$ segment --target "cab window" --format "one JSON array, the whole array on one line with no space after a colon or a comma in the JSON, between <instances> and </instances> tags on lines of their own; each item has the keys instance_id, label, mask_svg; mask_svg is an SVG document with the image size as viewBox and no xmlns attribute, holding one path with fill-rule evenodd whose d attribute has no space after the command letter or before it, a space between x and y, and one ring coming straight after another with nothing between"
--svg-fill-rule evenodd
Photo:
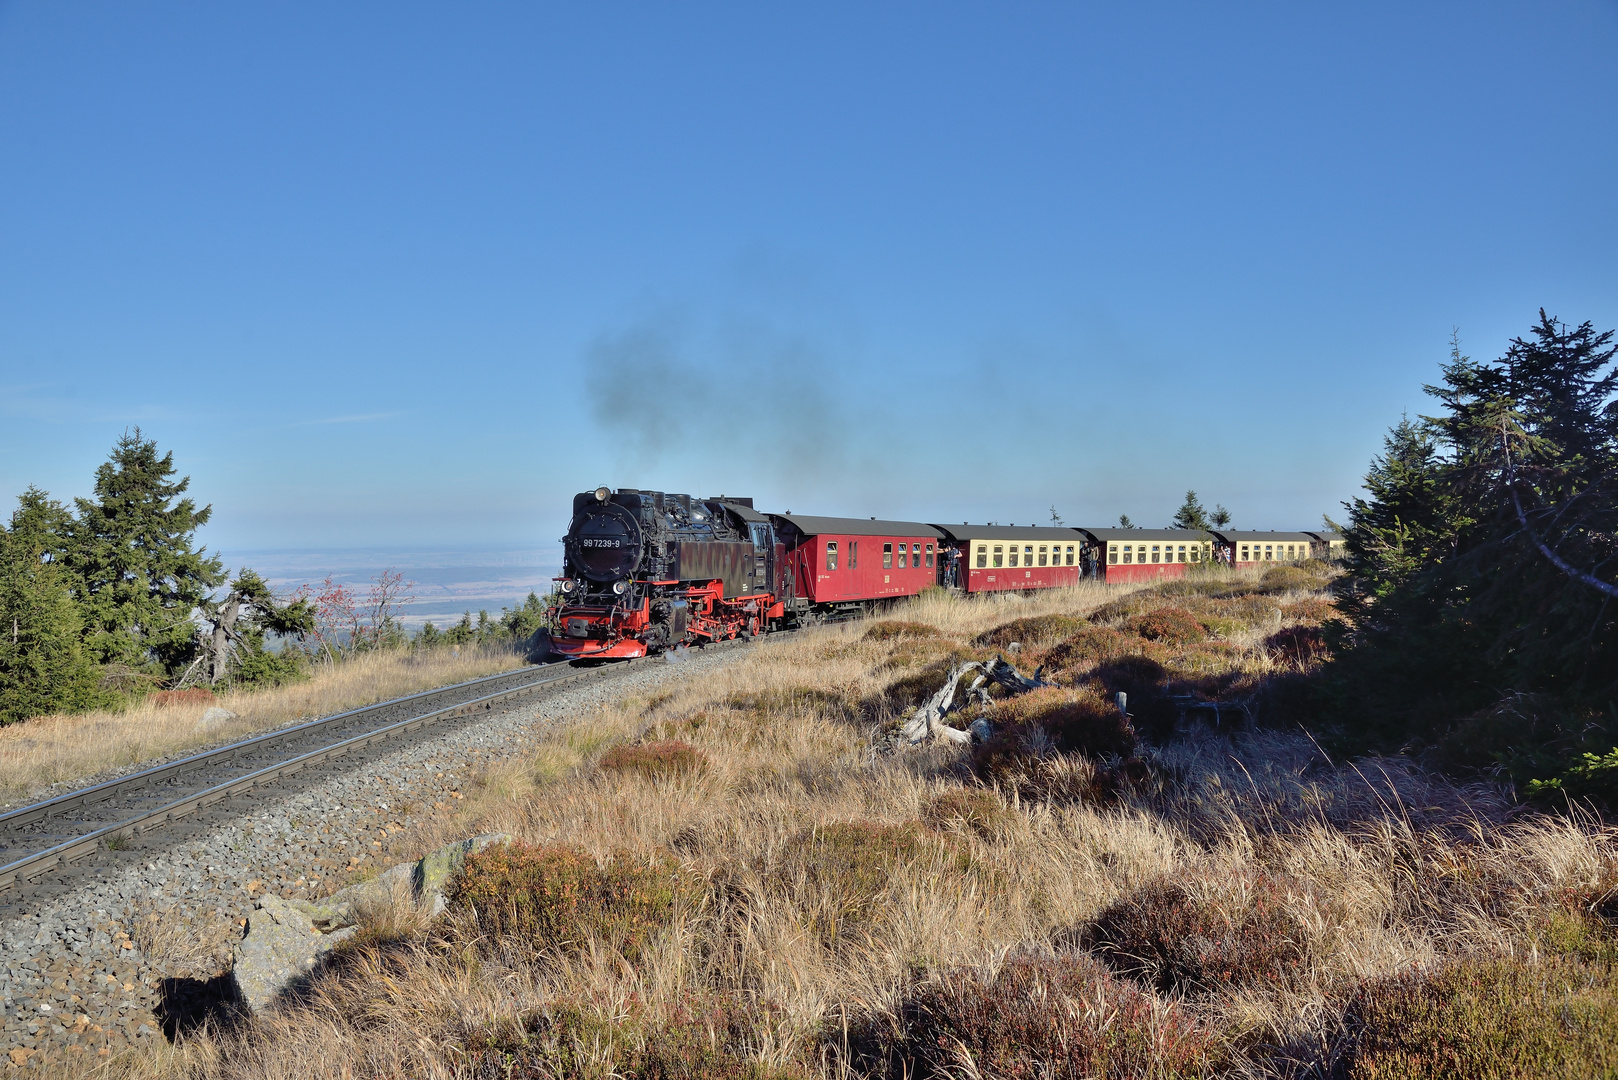
<instances>
[{"instance_id":1,"label":"cab window","mask_svg":"<svg viewBox=\"0 0 1618 1080\"><path fill-rule=\"evenodd\" d=\"M826 544L826 568L829 572L837 570L838 556L838 546L837 542L833 541Z\"/></svg>"},{"instance_id":2,"label":"cab window","mask_svg":"<svg viewBox=\"0 0 1618 1080\"><path fill-rule=\"evenodd\" d=\"M884 570L893 568L893 543L884 543L883 566Z\"/></svg>"}]
</instances>

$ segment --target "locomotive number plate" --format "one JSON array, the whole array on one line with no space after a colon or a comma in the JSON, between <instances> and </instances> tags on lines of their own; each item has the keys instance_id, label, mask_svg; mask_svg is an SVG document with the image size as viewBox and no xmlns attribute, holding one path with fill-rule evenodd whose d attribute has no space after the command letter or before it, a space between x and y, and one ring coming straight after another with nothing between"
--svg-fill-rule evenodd
<instances>
[{"instance_id":1,"label":"locomotive number plate","mask_svg":"<svg viewBox=\"0 0 1618 1080\"><path fill-rule=\"evenodd\" d=\"M586 538L581 541L582 546L588 548L617 548L622 546L622 541L617 539L596 539Z\"/></svg>"}]
</instances>

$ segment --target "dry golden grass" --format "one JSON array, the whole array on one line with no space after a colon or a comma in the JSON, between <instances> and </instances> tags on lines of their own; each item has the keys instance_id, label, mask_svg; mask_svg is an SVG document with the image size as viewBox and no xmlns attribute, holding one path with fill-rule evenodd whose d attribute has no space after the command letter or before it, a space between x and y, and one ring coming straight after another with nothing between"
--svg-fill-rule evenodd
<instances>
[{"instance_id":1,"label":"dry golden grass","mask_svg":"<svg viewBox=\"0 0 1618 1080\"><path fill-rule=\"evenodd\" d=\"M1390 976L1486 955L1530 969L1549 947L1548 928L1581 921L1618 880L1615 834L1589 821L1512 816L1501 791L1449 782L1400 759L1333 765L1302 735L1199 732L1144 752L1133 781L1112 798L1075 797L1095 786L1055 782L1064 772L1091 775L1109 763L1047 753L1027 763L1040 782L994 789L976 783L961 750L943 746L875 753L894 718L889 686L1015 617L1088 613L1121 593L1093 586L1027 600L969 601L933 595L890 614L941 633L866 638L867 624L836 625L762 645L731 665L580 718L531 757L502 764L438 840L502 829L547 852L576 847L603 864L631 853L676 861L680 897L663 932L627 957L599 937L493 939L464 904L433 926L380 924L345 953L302 1003L235 1028L200 1031L178 1045L109 1065L112 1075L258 1078L528 1076L760 1077L817 1075L1324 1076L1340 1060L1361 994ZM597 767L610 747L678 739L703 755L704 768L661 772ZM1230 631L1228 666L1248 678L1290 672L1304 661L1267 647L1278 625ZM1096 675L1078 668L1058 677L1076 685ZM1027 1053L1067 1055L1029 1068ZM1155 981L1132 981L1150 959Z\"/></svg>"},{"instance_id":2,"label":"dry golden grass","mask_svg":"<svg viewBox=\"0 0 1618 1080\"><path fill-rule=\"evenodd\" d=\"M445 648L418 653L384 652L364 654L335 666L320 665L309 679L273 689L230 691L207 703L158 706L147 699L121 710L47 716L0 728L0 798L17 803L51 784L75 782L101 772L246 736L285 725L519 667L526 661L512 650L463 648L457 653ZM235 719L202 731L198 724L207 708L217 705L237 714Z\"/></svg>"}]
</instances>

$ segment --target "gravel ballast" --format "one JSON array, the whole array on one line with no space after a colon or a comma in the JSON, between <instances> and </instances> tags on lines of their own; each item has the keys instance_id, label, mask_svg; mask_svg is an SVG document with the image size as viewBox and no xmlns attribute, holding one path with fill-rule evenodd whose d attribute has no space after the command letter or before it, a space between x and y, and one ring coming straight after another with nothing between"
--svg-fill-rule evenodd
<instances>
[{"instance_id":1,"label":"gravel ballast","mask_svg":"<svg viewBox=\"0 0 1618 1080\"><path fill-rule=\"evenodd\" d=\"M749 650L734 648L690 651L678 665L655 661L603 672L595 678L527 696L478 716L445 722L358 760L340 759L204 811L198 818L160 829L85 861L67 886L15 904L21 910L0 922L0 993L7 1069L64 1058L103 1059L134 1043L173 1034L206 1002L219 1000L229 983L230 955L257 898L266 892L314 900L368 870L378 870L424 853L412 848L412 827L454 812L468 786L489 763L527 749L570 719L675 679L697 678Z\"/></svg>"}]
</instances>

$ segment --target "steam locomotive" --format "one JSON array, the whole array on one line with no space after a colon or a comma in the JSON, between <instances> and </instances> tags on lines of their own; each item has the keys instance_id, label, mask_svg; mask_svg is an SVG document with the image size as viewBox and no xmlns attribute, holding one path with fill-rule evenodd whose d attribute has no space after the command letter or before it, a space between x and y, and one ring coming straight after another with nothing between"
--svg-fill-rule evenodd
<instances>
[{"instance_id":1,"label":"steam locomotive","mask_svg":"<svg viewBox=\"0 0 1618 1080\"><path fill-rule=\"evenodd\" d=\"M557 582L563 601L552 613L552 640L555 651L570 657L634 658L685 642L706 642L759 634L786 615L782 574L785 558L769 519L753 510L750 499L694 499L688 495L603 487L574 496L573 515L564 543L564 576Z\"/></svg>"},{"instance_id":2,"label":"steam locomotive","mask_svg":"<svg viewBox=\"0 0 1618 1080\"><path fill-rule=\"evenodd\" d=\"M654 654L675 646L754 636L773 628L853 612L941 585L970 593L1035 590L1073 585L1083 578L1129 582L1179 576L1200 562L1239 566L1337 556L1343 541L1337 534L1080 528L1049 526L962 525L759 513L750 498L693 499L690 495L603 487L576 495L564 546L563 576L556 580L561 599L550 611L551 646L569 658L625 659Z\"/></svg>"}]
</instances>

